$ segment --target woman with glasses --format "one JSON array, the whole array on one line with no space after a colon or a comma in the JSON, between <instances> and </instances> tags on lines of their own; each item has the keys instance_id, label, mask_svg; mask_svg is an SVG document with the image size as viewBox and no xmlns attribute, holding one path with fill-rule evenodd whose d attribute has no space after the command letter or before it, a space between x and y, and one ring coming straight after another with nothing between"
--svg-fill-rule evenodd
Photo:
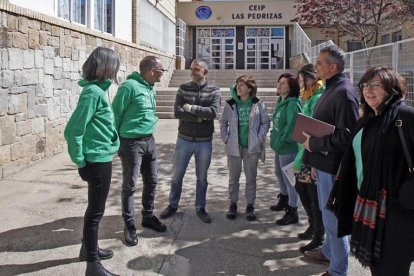
<instances>
[{"instance_id":1,"label":"woman with glasses","mask_svg":"<svg viewBox=\"0 0 414 276\"><path fill-rule=\"evenodd\" d=\"M409 275L410 266L414 258L414 210L405 208L398 196L401 185L409 176L408 166L399 134L398 125L402 120L402 130L407 142L409 152L414 158L414 109L405 104L404 100L407 90L402 77L390 68L381 66L368 69L361 79L358 85L361 92L361 99L363 114L354 131L352 141L342 159L339 179L332 192L329 207L334 210L338 218L338 236L351 235L351 253L365 266L370 267L372 275Z\"/></svg>"},{"instance_id":2,"label":"woman with glasses","mask_svg":"<svg viewBox=\"0 0 414 276\"><path fill-rule=\"evenodd\" d=\"M273 205L269 208L274 211L285 211L284 216L280 219L276 220L276 224L281 225L286 225L298 223L298 215L297 210L299 198L297 193L294 187L294 183L290 183L288 178L282 170L283 167L293 162L299 149L297 143L291 139L297 115L302 110L299 98L300 88L296 77L288 73L280 75L276 86L279 97L272 117L273 121L273 128L271 132L271 139L270 143L271 147L275 152L275 173L279 183L280 188L279 201L276 205Z\"/></svg>"}]
</instances>

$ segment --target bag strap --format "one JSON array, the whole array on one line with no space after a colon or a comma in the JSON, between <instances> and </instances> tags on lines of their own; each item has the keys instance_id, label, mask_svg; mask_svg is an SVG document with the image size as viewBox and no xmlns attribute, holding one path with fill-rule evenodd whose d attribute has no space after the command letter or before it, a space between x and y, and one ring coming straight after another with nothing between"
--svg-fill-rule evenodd
<instances>
[{"instance_id":1,"label":"bag strap","mask_svg":"<svg viewBox=\"0 0 414 276\"><path fill-rule=\"evenodd\" d=\"M414 169L412 160L408 150L408 148L405 136L402 129L403 122L401 119L399 113L395 122L395 126L397 127L402 145L407 162L408 166L408 169L410 173L414 173Z\"/></svg>"}]
</instances>

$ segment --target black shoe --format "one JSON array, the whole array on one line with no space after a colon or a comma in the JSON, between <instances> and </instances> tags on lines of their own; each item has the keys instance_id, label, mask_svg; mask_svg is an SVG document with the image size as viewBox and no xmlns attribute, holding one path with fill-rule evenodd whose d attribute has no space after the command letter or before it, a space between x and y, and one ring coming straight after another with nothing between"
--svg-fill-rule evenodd
<instances>
[{"instance_id":1,"label":"black shoe","mask_svg":"<svg viewBox=\"0 0 414 276\"><path fill-rule=\"evenodd\" d=\"M142 222L141 224L143 227L150 228L158 232L165 232L167 228L165 224L164 224L154 215L150 216L146 216L142 218Z\"/></svg>"},{"instance_id":2,"label":"black shoe","mask_svg":"<svg viewBox=\"0 0 414 276\"><path fill-rule=\"evenodd\" d=\"M305 251L311 251L323 245L323 240L319 239L312 239L312 241L306 245L299 248L299 250L303 255Z\"/></svg>"},{"instance_id":3,"label":"black shoe","mask_svg":"<svg viewBox=\"0 0 414 276\"><path fill-rule=\"evenodd\" d=\"M314 230L312 226L310 225L303 233L299 233L298 236L299 239L302 240L310 240L312 239Z\"/></svg>"},{"instance_id":4,"label":"black shoe","mask_svg":"<svg viewBox=\"0 0 414 276\"><path fill-rule=\"evenodd\" d=\"M233 201L230 205L228 212L226 215L227 218L230 219L235 219L237 215L237 203L233 203Z\"/></svg>"},{"instance_id":5,"label":"black shoe","mask_svg":"<svg viewBox=\"0 0 414 276\"><path fill-rule=\"evenodd\" d=\"M284 216L280 219L276 221L276 224L281 225L287 225L291 224L298 223L298 217L297 208L295 207L288 206L288 208L286 208L286 212Z\"/></svg>"},{"instance_id":6,"label":"black shoe","mask_svg":"<svg viewBox=\"0 0 414 276\"><path fill-rule=\"evenodd\" d=\"M138 238L136 232L136 228L133 226L129 227L125 226L124 230L124 234L125 240L126 245L130 246L134 246L137 245L138 241Z\"/></svg>"},{"instance_id":7,"label":"black shoe","mask_svg":"<svg viewBox=\"0 0 414 276\"><path fill-rule=\"evenodd\" d=\"M254 206L252 204L248 204L246 208L246 216L247 220L252 221L256 220L256 214L254 210Z\"/></svg>"},{"instance_id":8,"label":"black shoe","mask_svg":"<svg viewBox=\"0 0 414 276\"><path fill-rule=\"evenodd\" d=\"M211 218L207 212L206 212L204 208L202 208L198 210L197 209L196 213L199 218L205 223L211 223Z\"/></svg>"},{"instance_id":9,"label":"black shoe","mask_svg":"<svg viewBox=\"0 0 414 276\"><path fill-rule=\"evenodd\" d=\"M116 274L114 274L105 269L100 262L87 262L87 266L85 274L85 276L120 276Z\"/></svg>"},{"instance_id":10,"label":"black shoe","mask_svg":"<svg viewBox=\"0 0 414 276\"><path fill-rule=\"evenodd\" d=\"M284 195L280 193L277 198L279 199L276 205L274 205L270 206L270 210L275 211L282 211L286 209L289 205L288 204L288 195Z\"/></svg>"},{"instance_id":11,"label":"black shoe","mask_svg":"<svg viewBox=\"0 0 414 276\"><path fill-rule=\"evenodd\" d=\"M163 210L160 214L160 218L162 219L166 219L168 218L177 212L177 208L173 208L172 206L168 205L166 209Z\"/></svg>"},{"instance_id":12,"label":"black shoe","mask_svg":"<svg viewBox=\"0 0 414 276\"><path fill-rule=\"evenodd\" d=\"M102 249L98 247L98 255L101 260L109 259L113 257L114 256L114 252L112 250L108 249ZM82 244L79 255L79 261L86 261L86 248L84 244L84 242L82 242Z\"/></svg>"}]
</instances>

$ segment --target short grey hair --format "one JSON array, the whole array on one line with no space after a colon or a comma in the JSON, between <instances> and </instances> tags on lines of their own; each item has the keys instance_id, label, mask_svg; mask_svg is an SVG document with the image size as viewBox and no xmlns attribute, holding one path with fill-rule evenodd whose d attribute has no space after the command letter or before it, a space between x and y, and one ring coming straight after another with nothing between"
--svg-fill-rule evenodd
<instances>
[{"instance_id":1,"label":"short grey hair","mask_svg":"<svg viewBox=\"0 0 414 276\"><path fill-rule=\"evenodd\" d=\"M339 72L341 73L344 71L345 65L345 54L339 47L335 46L328 46L321 49L320 53L327 53L328 55L328 59L330 64L336 64Z\"/></svg>"},{"instance_id":2,"label":"short grey hair","mask_svg":"<svg viewBox=\"0 0 414 276\"><path fill-rule=\"evenodd\" d=\"M156 68L160 60L158 57L154 56L150 55L152 56L147 56L142 59L139 65L139 69L141 74L144 74L154 68Z\"/></svg>"},{"instance_id":3,"label":"short grey hair","mask_svg":"<svg viewBox=\"0 0 414 276\"><path fill-rule=\"evenodd\" d=\"M207 61L203 59L199 58L192 60L192 63L196 63L202 67L204 68L202 69L208 70L209 68Z\"/></svg>"}]
</instances>

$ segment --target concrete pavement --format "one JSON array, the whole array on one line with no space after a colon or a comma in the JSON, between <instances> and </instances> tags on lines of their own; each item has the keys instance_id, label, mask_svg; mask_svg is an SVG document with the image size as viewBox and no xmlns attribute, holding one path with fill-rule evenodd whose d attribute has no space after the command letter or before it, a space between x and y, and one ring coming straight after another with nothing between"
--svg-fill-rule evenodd
<instances>
[{"instance_id":1,"label":"concrete pavement","mask_svg":"<svg viewBox=\"0 0 414 276\"><path fill-rule=\"evenodd\" d=\"M273 170L273 152L268 147L266 164L259 164L256 208L259 220L252 222L247 221L244 215L245 201L243 184L240 193L239 210L243 212L232 222L224 217L228 207L226 155L216 129L212 161L209 173L209 183L207 209L214 221L210 224L204 224L197 217L194 210L195 186L194 162L192 160L184 180L183 192L178 213L173 217L164 221L168 227L167 233L158 233L149 229L144 229L137 223L139 242L134 248L125 246L123 238L123 225L120 206L121 178L122 174L119 158L114 159L112 184L106 207L105 215L100 225L99 242L100 247L113 249L115 254L112 259L103 261L104 266L111 271L123 275L178 275L182 276L205 275L318 275L325 271L326 267L305 262L297 249L305 243L298 240L295 236L307 227L304 210L300 209L300 224L279 227L273 222L283 214L270 211L269 206L275 202L278 191ZM87 185L78 176L76 168L65 153L40 162L12 176L0 181L0 212L1 216L0 231L0 275L84 275L85 263L77 261L82 233L83 216L87 201ZM157 215L167 206L171 168L171 159L175 144L177 129L177 120L160 120L156 134L159 157L159 181L155 206ZM349 275L369 275L369 271L362 267L351 257ZM140 222L141 190L142 186L139 182L136 200L137 222ZM240 183L244 183L243 175Z\"/></svg>"}]
</instances>

